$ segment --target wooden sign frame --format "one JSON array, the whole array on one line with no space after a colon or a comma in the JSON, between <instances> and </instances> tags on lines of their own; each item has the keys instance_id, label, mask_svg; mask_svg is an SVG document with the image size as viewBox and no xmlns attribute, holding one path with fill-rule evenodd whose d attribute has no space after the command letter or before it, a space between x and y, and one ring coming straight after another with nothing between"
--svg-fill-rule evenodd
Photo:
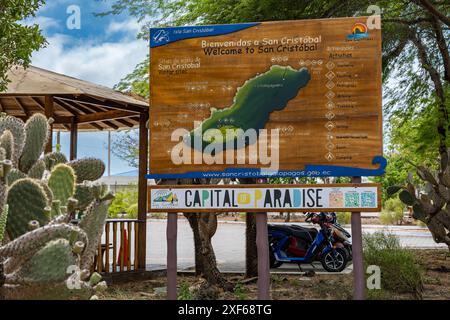
<instances>
[{"instance_id":1,"label":"wooden sign frame","mask_svg":"<svg viewBox=\"0 0 450 320\"><path fill-rule=\"evenodd\" d=\"M155 179L200 178L226 178L344 176L377 176L384 173L386 162L383 158L381 72L381 29L368 29L366 25L367 17L280 21L202 26L192 26L150 29L150 106L150 157L148 178ZM171 138L174 129L183 128L192 135L198 127L193 121L202 122L233 106L241 90L247 83L246 92L258 89L248 89L252 80L259 81L254 87L264 87L267 92L286 82L272 76L272 67L281 68L297 72L307 70L310 80L290 99L283 102L283 108L269 112L268 120L259 128L280 130L279 157L279 168L273 172L261 163L238 163L238 149L234 150L235 163L196 163L196 159L204 157L205 149L196 149L191 141L189 162L173 163L171 153L180 142ZM230 125L231 120L252 119L261 113L252 106L254 117L244 116L225 116L227 123L218 125L221 129ZM206 52L224 49L208 46L226 44L226 51L241 50L241 54L224 54L214 55ZM278 46L298 49L291 51L277 52ZM250 149L252 143L244 148L246 154L256 154ZM278 95L277 88L262 101ZM259 78L269 75L271 80L266 83ZM214 154L225 156L225 150ZM263 139L258 135L256 146ZM242 105L253 105L246 100Z\"/></svg>"}]
</instances>

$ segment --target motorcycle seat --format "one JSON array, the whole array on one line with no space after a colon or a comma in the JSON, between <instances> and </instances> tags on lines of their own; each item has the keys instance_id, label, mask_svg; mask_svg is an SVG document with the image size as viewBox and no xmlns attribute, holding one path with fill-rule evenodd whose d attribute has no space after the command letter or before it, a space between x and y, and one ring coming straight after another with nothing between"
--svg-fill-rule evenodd
<instances>
[{"instance_id":1,"label":"motorcycle seat","mask_svg":"<svg viewBox=\"0 0 450 320\"><path fill-rule=\"evenodd\" d=\"M273 224L269 225L269 229L270 229L286 233L287 235L296 237L308 242L312 242L315 238L317 236L318 230L314 228L309 228L296 225L271 225Z\"/></svg>"},{"instance_id":2,"label":"motorcycle seat","mask_svg":"<svg viewBox=\"0 0 450 320\"><path fill-rule=\"evenodd\" d=\"M302 239L306 241L311 242L316 238L318 231L317 229L313 228L309 228L297 226L290 227L292 236Z\"/></svg>"}]
</instances>

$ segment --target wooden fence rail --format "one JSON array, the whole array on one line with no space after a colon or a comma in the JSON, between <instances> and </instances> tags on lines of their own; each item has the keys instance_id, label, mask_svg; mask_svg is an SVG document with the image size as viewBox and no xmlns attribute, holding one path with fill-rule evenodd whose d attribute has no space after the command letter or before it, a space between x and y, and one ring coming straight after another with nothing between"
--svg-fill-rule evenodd
<instances>
[{"instance_id":1,"label":"wooden fence rail","mask_svg":"<svg viewBox=\"0 0 450 320\"><path fill-rule=\"evenodd\" d=\"M104 232L98 247L94 268L98 273L109 273L133 271L138 269L138 245L138 234L141 221L134 219L108 219L106 222Z\"/></svg>"}]
</instances>

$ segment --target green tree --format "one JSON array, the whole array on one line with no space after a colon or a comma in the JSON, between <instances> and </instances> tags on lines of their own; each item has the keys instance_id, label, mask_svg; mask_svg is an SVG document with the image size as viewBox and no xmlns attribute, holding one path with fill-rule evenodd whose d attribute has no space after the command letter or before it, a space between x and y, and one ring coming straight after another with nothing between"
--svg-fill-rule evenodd
<instances>
[{"instance_id":1,"label":"green tree","mask_svg":"<svg viewBox=\"0 0 450 320\"><path fill-rule=\"evenodd\" d=\"M19 22L29 17L34 16L39 7L45 3L44 0L2 0L0 4L0 92L6 90L8 81L7 74L11 67L16 66L21 66L26 67L29 65L32 52L41 48L46 44L45 40L37 24L29 25L24 25Z\"/></svg>"}]
</instances>

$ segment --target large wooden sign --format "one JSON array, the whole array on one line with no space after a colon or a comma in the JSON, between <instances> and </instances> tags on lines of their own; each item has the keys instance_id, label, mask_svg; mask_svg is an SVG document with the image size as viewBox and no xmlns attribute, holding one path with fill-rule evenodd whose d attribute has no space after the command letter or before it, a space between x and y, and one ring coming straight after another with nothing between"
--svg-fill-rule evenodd
<instances>
[{"instance_id":1,"label":"large wooden sign","mask_svg":"<svg viewBox=\"0 0 450 320\"><path fill-rule=\"evenodd\" d=\"M382 158L381 65L381 34L379 29L369 30L366 24L367 17L349 18L166 28L150 29L150 173L149 177L245 177L266 176L276 172L278 176L353 176L380 175L386 163Z\"/></svg>"},{"instance_id":2,"label":"large wooden sign","mask_svg":"<svg viewBox=\"0 0 450 320\"><path fill-rule=\"evenodd\" d=\"M229 212L268 211L279 212L294 211L350 211L379 212L381 204L379 184L325 184L303 185L261 185L225 185L153 186L149 187L149 212L178 212L225 211Z\"/></svg>"}]
</instances>

